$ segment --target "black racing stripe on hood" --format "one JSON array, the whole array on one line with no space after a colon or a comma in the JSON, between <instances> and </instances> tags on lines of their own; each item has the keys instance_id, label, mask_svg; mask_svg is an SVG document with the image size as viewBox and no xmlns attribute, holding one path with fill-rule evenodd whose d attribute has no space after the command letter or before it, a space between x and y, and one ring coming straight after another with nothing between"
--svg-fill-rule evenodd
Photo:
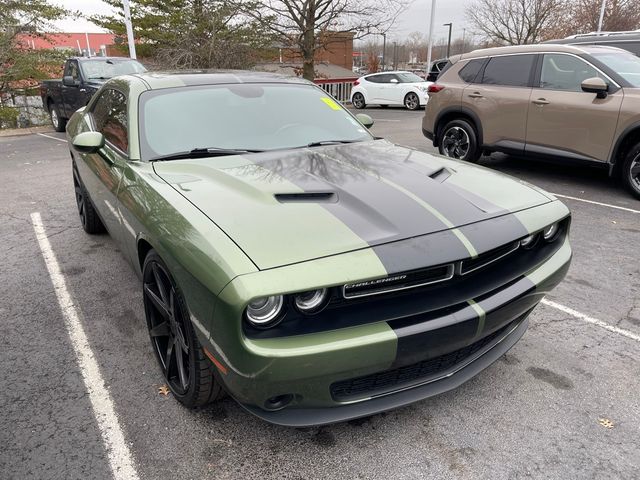
<instances>
[{"instance_id":1,"label":"black racing stripe on hood","mask_svg":"<svg viewBox=\"0 0 640 480\"><path fill-rule=\"evenodd\" d=\"M469 252L452 231L443 231L435 233L412 238L401 241L373 247L374 253L382 260L389 275L416 269L428 266L444 264L464 259L469 257Z\"/></svg>"},{"instance_id":2,"label":"black racing stripe on hood","mask_svg":"<svg viewBox=\"0 0 640 480\"><path fill-rule=\"evenodd\" d=\"M286 179L306 192L331 191L337 193L338 201L334 203L318 203L347 226L366 243L373 246L390 243L435 232L441 232L448 229L447 225L409 196L381 180L379 176L385 176L396 166L392 164L381 165L379 169L371 169L368 162L357 160L357 145L353 145L350 154L344 155L344 147L340 148L343 154L338 154L335 147L319 148L315 150L302 149L293 153L274 152L262 154L254 160L256 164ZM415 265L416 257L411 262L410 253L406 248L403 253L384 247L374 249L388 272L397 271L398 264ZM459 258L469 257L467 250L456 236L449 232L442 234L448 239L440 244L463 254ZM439 262L426 256L419 266L432 265ZM406 255L405 259L397 259L396 255Z\"/></svg>"},{"instance_id":3,"label":"black racing stripe on hood","mask_svg":"<svg viewBox=\"0 0 640 480\"><path fill-rule=\"evenodd\" d=\"M529 233L524 226L516 216L512 214L505 214L505 215L487 220L477 223L467 225L459 228L461 232L475 247L478 254L483 253L528 235Z\"/></svg>"}]
</instances>

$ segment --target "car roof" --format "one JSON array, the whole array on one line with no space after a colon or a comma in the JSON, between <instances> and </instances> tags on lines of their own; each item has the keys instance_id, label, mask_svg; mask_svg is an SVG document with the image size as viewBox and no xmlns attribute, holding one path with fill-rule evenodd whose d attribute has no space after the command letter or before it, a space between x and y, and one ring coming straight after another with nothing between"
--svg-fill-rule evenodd
<instances>
[{"instance_id":1,"label":"car roof","mask_svg":"<svg viewBox=\"0 0 640 480\"><path fill-rule=\"evenodd\" d=\"M225 70L193 70L191 71L165 72L147 72L123 76L126 77L134 77L142 81L151 89L172 88L186 86L195 86L229 84L256 83L307 84L314 84L304 79L279 74L253 71Z\"/></svg>"},{"instance_id":2,"label":"car roof","mask_svg":"<svg viewBox=\"0 0 640 480\"><path fill-rule=\"evenodd\" d=\"M365 76L377 75L384 74L388 74L407 73L412 73L411 71L407 70L395 70L391 71L387 71L377 72L366 75Z\"/></svg>"},{"instance_id":3,"label":"car roof","mask_svg":"<svg viewBox=\"0 0 640 480\"><path fill-rule=\"evenodd\" d=\"M85 62L86 61L128 61L133 59L126 57L121 57L99 56L87 57L77 56L69 57L69 60L77 60Z\"/></svg>"},{"instance_id":4,"label":"car roof","mask_svg":"<svg viewBox=\"0 0 640 480\"><path fill-rule=\"evenodd\" d=\"M608 50L614 52L619 52L622 50L615 47L588 45L541 44L534 44L532 45L525 45L498 47L475 50L471 52L460 55L459 60L492 56L512 54L523 53L571 53L576 54L593 53L595 48L598 51L604 51Z\"/></svg>"}]
</instances>

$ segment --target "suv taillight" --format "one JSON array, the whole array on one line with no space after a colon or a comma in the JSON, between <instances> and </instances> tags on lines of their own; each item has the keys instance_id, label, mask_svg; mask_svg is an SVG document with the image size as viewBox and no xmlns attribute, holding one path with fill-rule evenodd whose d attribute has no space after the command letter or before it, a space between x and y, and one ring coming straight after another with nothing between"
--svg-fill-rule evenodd
<instances>
[{"instance_id":1,"label":"suv taillight","mask_svg":"<svg viewBox=\"0 0 640 480\"><path fill-rule=\"evenodd\" d=\"M428 93L436 93L444 89L445 87L442 85L441 85L434 83L435 84L431 84L428 88Z\"/></svg>"}]
</instances>

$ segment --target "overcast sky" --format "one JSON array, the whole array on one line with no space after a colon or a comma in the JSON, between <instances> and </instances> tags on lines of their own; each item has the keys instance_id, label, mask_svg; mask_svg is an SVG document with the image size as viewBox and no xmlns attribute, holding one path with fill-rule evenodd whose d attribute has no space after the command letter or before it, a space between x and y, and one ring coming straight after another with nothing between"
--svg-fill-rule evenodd
<instances>
[{"instance_id":1,"label":"overcast sky","mask_svg":"<svg viewBox=\"0 0 640 480\"><path fill-rule=\"evenodd\" d=\"M387 37L388 41L392 41L396 38L402 41L410 32L419 31L426 36L429 26L429 17L431 6L431 0L415 0L408 10L401 15L392 31ZM453 22L452 38L461 37L463 28L467 27L464 12L466 6L470 4L472 0L437 0L437 7L434 28L434 38L447 36L447 27L442 26L443 23ZM101 0L52 0L53 3L57 3L71 10L79 10L86 14L92 14L109 13L110 7ZM98 27L85 20L78 20L68 19L56 24L61 30L69 32L97 32L101 31Z\"/></svg>"}]
</instances>

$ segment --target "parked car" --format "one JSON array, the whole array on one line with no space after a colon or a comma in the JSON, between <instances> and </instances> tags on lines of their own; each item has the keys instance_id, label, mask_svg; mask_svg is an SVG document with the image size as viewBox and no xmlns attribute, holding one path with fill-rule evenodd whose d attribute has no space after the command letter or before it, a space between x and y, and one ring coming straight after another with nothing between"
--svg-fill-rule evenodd
<instances>
[{"instance_id":1,"label":"parked car","mask_svg":"<svg viewBox=\"0 0 640 480\"><path fill-rule=\"evenodd\" d=\"M556 44L591 45L598 45L621 48L629 51L635 55L640 57L640 29L633 31L607 32L593 32L585 34L581 34L570 36L563 39L551 40L544 43Z\"/></svg>"},{"instance_id":2,"label":"parked car","mask_svg":"<svg viewBox=\"0 0 640 480\"><path fill-rule=\"evenodd\" d=\"M354 116L314 84L301 79L255 72L131 75L108 81L86 106L71 117L67 129L78 210L83 228L91 234L106 228L141 278L145 311L151 342L165 380L177 400L189 407L202 406L227 392L248 411L271 422L291 426L316 425L370 415L452 389L476 375L510 349L525 332L529 313L566 274L571 258L568 208L551 195L488 169L398 146L374 137L364 127L373 123L367 115Z\"/></svg>"},{"instance_id":3,"label":"parked car","mask_svg":"<svg viewBox=\"0 0 640 480\"><path fill-rule=\"evenodd\" d=\"M569 161L600 166L608 169L610 175L618 174L632 194L640 199L640 59L627 51L613 47L545 44L480 50L452 58L453 65L429 88L430 98L423 120L422 131L445 156L476 162L483 151L488 153L496 151L560 161Z\"/></svg>"},{"instance_id":4,"label":"parked car","mask_svg":"<svg viewBox=\"0 0 640 480\"><path fill-rule=\"evenodd\" d=\"M449 61L448 59L440 59L432 62L431 67L427 76L427 81L436 82L437 79L440 73L446 68Z\"/></svg>"},{"instance_id":5,"label":"parked car","mask_svg":"<svg viewBox=\"0 0 640 480\"><path fill-rule=\"evenodd\" d=\"M86 105L93 95L102 85L107 80L118 75L146 72L146 68L140 62L128 58L114 57L74 57L66 60L62 80L46 80L41 83L40 90L43 106L50 116L51 122L55 130L59 132L64 131L67 120L78 109Z\"/></svg>"},{"instance_id":6,"label":"parked car","mask_svg":"<svg viewBox=\"0 0 640 480\"><path fill-rule=\"evenodd\" d=\"M428 99L427 91L429 84L415 74L407 71L389 71L391 72L376 73L363 76L355 82L351 92L351 102L355 108L360 109L372 104L384 107L391 105L403 105L410 110L415 110L425 105Z\"/></svg>"}]
</instances>

